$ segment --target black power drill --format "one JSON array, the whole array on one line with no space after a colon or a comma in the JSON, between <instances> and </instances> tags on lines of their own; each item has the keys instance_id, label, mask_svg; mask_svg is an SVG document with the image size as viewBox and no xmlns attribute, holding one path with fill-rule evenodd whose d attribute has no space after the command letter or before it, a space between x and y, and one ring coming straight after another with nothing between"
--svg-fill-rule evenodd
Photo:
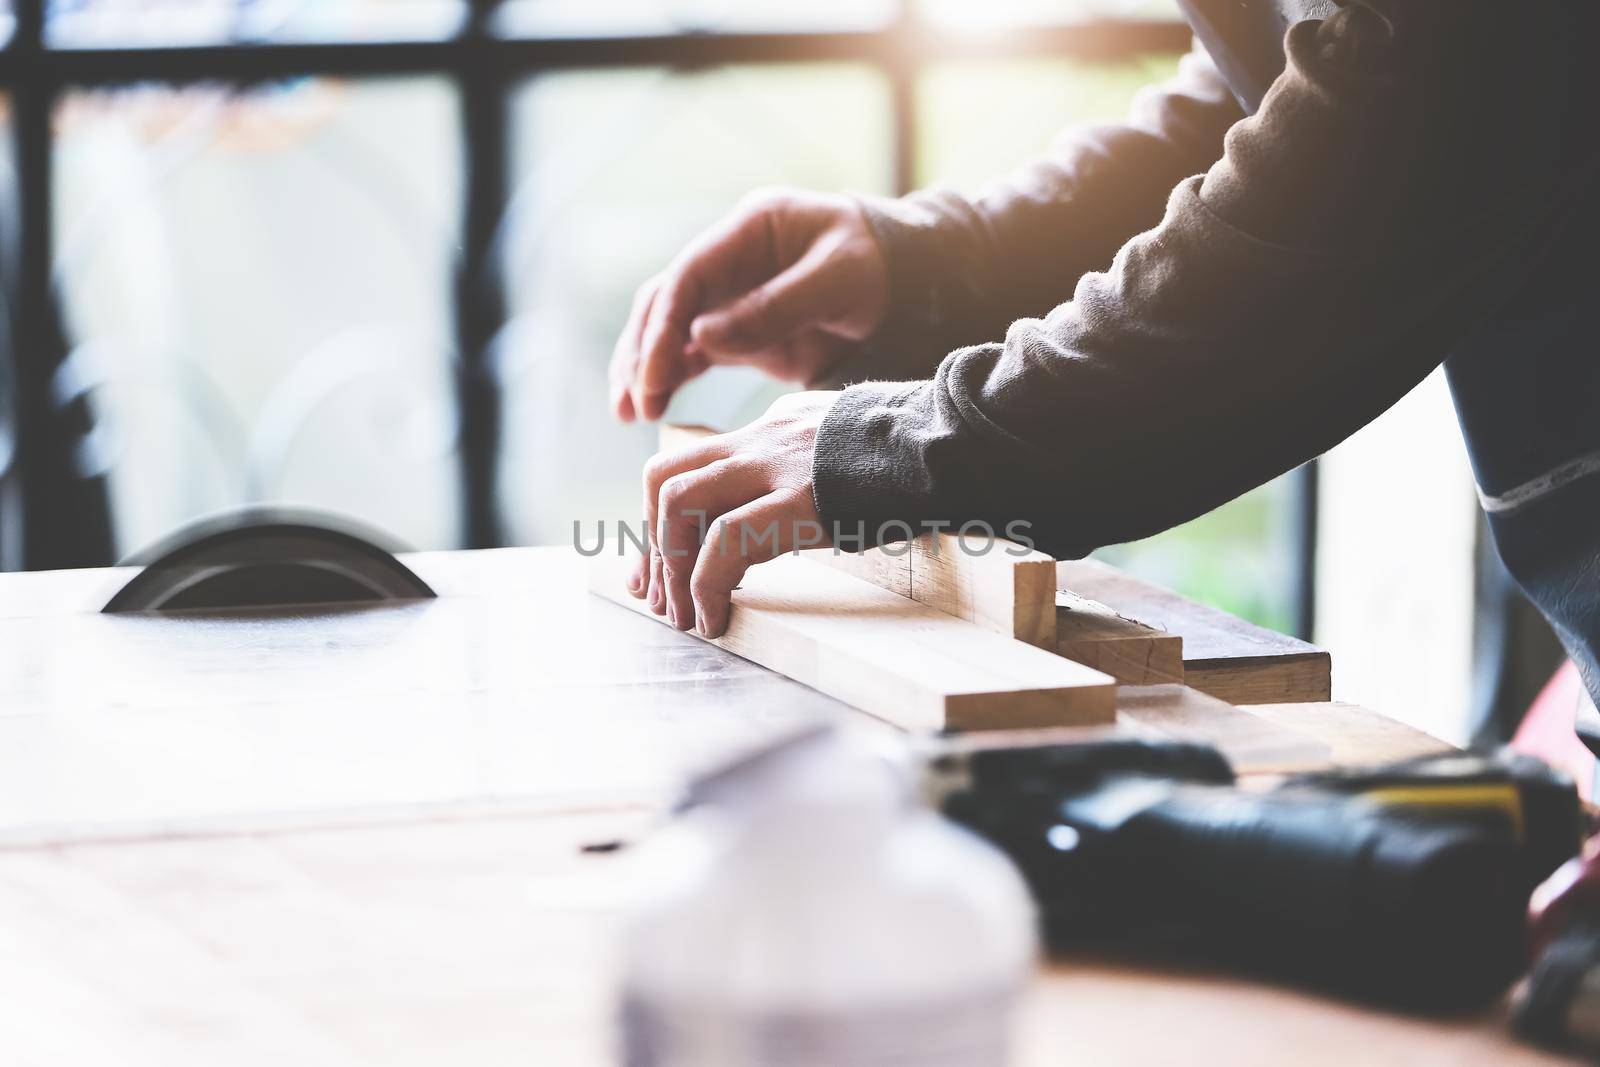
<instances>
[{"instance_id":1,"label":"black power drill","mask_svg":"<svg viewBox=\"0 0 1600 1067\"><path fill-rule=\"evenodd\" d=\"M1583 820L1574 787L1539 761L1523 757L1451 755L1381 768L1298 778L1269 791L1240 788L1225 758L1209 747L1191 744L1114 740L1026 747L944 751L930 760L928 783L938 808L1005 850L1021 868L1041 908L1047 942L1055 949L1131 948L1268 971L1369 999L1417 1008L1449 1009L1477 1005L1500 993L1518 973L1523 959L1523 916L1532 887L1577 849Z\"/></svg>"}]
</instances>

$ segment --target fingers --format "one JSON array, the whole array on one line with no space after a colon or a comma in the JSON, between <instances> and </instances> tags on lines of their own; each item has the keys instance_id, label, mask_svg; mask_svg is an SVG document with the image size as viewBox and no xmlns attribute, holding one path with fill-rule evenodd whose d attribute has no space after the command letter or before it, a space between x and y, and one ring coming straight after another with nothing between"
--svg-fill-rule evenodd
<instances>
[{"instance_id":1,"label":"fingers","mask_svg":"<svg viewBox=\"0 0 1600 1067\"><path fill-rule=\"evenodd\" d=\"M662 584L663 570L659 540L658 507L663 485L675 476L710 465L732 453L734 445L725 434L702 439L685 448L670 452L659 453L646 463L643 475L643 511L649 546L645 596L651 607L658 614L667 613L668 605Z\"/></svg>"},{"instance_id":2,"label":"fingers","mask_svg":"<svg viewBox=\"0 0 1600 1067\"><path fill-rule=\"evenodd\" d=\"M665 613L664 585L662 571L662 561L660 556L654 549L652 540L652 547L648 555L647 569L648 591L648 602L651 609L654 613L661 615Z\"/></svg>"},{"instance_id":3,"label":"fingers","mask_svg":"<svg viewBox=\"0 0 1600 1067\"><path fill-rule=\"evenodd\" d=\"M702 468L678 474L665 482L660 490L657 541L662 559L668 620L685 631L696 621L690 586L702 542L711 524L726 513L762 496L770 490L770 479L760 463L734 457L718 460Z\"/></svg>"},{"instance_id":4,"label":"fingers","mask_svg":"<svg viewBox=\"0 0 1600 1067\"><path fill-rule=\"evenodd\" d=\"M842 275L831 262L825 247L816 246L789 269L740 297L727 306L700 315L693 320L690 330L693 343L710 356L726 358L753 356L781 344L828 318L839 294L836 290Z\"/></svg>"},{"instance_id":5,"label":"fingers","mask_svg":"<svg viewBox=\"0 0 1600 1067\"><path fill-rule=\"evenodd\" d=\"M720 637L726 632L731 606L731 595L749 568L799 547L813 547L821 542L821 526L814 521L803 517L806 512L805 502L797 500L798 490L786 489L769 494L725 513L711 525L693 568L691 592L696 628L704 637Z\"/></svg>"},{"instance_id":6,"label":"fingers","mask_svg":"<svg viewBox=\"0 0 1600 1067\"><path fill-rule=\"evenodd\" d=\"M648 594L652 608L682 630L696 625L707 637L726 631L731 593L749 567L786 551L828 544L815 504L812 473L816 432L837 394L811 391L777 404L761 422L734 433L701 439L687 448L657 456L648 463L644 481L645 509L651 530Z\"/></svg>"},{"instance_id":7,"label":"fingers","mask_svg":"<svg viewBox=\"0 0 1600 1067\"><path fill-rule=\"evenodd\" d=\"M643 333L659 282L659 278L653 278L641 285L635 294L628 320L615 345L608 373L610 401L614 416L622 422L633 422L637 415L633 402L631 389L636 373Z\"/></svg>"},{"instance_id":8,"label":"fingers","mask_svg":"<svg viewBox=\"0 0 1600 1067\"><path fill-rule=\"evenodd\" d=\"M760 208L738 211L689 246L663 276L650 307L639 340L639 356L632 380L630 401L636 416L652 421L661 417L674 391L706 366L704 358L697 359L691 341L691 324L716 292L730 287L742 261L749 260L756 245L766 240L763 230L765 211Z\"/></svg>"}]
</instances>

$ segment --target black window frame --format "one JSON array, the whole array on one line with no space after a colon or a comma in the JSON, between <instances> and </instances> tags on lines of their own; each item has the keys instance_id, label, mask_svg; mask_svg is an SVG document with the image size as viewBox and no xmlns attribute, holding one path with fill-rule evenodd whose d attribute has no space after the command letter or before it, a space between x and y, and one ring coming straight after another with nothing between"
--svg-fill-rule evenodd
<instances>
[{"instance_id":1,"label":"black window frame","mask_svg":"<svg viewBox=\"0 0 1600 1067\"><path fill-rule=\"evenodd\" d=\"M46 0L16 0L13 36L0 51L0 91L10 96L15 173L14 218L0 223L16 230L4 276L12 313L12 464L0 473L0 567L33 569L110 563L113 541L106 490L100 479L82 476L75 455L93 419L82 399L64 407L52 396L52 380L67 348L52 278L52 114L61 94L72 89L143 83L250 85L305 76L374 77L432 75L449 78L460 96L464 180L453 301L454 330L460 354L454 372L459 417L462 530L467 547L495 547L505 542L496 490L502 401L487 355L506 319L507 299L491 239L509 197L509 96L524 80L553 71L651 66L690 70L737 63L857 62L879 71L889 84L893 115L893 176L898 193L912 189L917 148L918 76L933 63L948 59L1033 56L1108 61L1187 50L1191 32L1181 20L1097 19L1077 23L1032 25L1000 35L941 33L920 21L913 0L896 0L892 16L878 27L803 32L726 32L717 30L620 36L502 37L494 28L501 0L470 0L457 31L445 38L411 41L278 42L93 48L51 47L46 40ZM1315 467L1308 464L1299 479L1294 518L1297 584L1294 599L1301 634L1309 632L1312 616L1316 489Z\"/></svg>"}]
</instances>

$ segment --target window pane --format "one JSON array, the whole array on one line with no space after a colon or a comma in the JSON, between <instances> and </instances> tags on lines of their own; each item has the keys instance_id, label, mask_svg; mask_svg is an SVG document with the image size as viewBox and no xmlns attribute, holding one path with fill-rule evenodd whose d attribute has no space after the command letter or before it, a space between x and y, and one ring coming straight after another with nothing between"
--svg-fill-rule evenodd
<instances>
[{"instance_id":1,"label":"window pane","mask_svg":"<svg viewBox=\"0 0 1600 1067\"><path fill-rule=\"evenodd\" d=\"M662 268L690 237L726 213L747 190L777 182L826 189L888 190L891 179L891 118L886 87L875 73L853 65L737 67L686 75L657 70L560 74L537 79L518 92L514 108L516 196L505 226L505 260L514 316L498 355L508 399L502 492L515 541L569 542L574 520L637 519L639 468L654 448L654 427L617 427L607 413L606 365L637 285ZM671 417L730 426L760 413L777 390L758 374L722 369L690 384L671 411Z\"/></svg>"},{"instance_id":2,"label":"window pane","mask_svg":"<svg viewBox=\"0 0 1600 1067\"><path fill-rule=\"evenodd\" d=\"M449 35L461 22L467 8L462 0L239 0L48 0L47 42L56 47L115 47L141 44L168 45L263 41L310 41L428 39Z\"/></svg>"},{"instance_id":3,"label":"window pane","mask_svg":"<svg viewBox=\"0 0 1600 1067\"><path fill-rule=\"evenodd\" d=\"M1181 17L1176 0L987 0L979 4L968 0L917 0L920 12L934 23L951 26L1013 26L1033 24L1059 24L1098 18L1139 19L1177 19Z\"/></svg>"},{"instance_id":4,"label":"window pane","mask_svg":"<svg viewBox=\"0 0 1600 1067\"><path fill-rule=\"evenodd\" d=\"M507 36L537 36L627 34L660 34L703 31L767 31L854 28L883 25L892 16L896 0L809 0L803 4L788 0L607 0L602 4L591 0L507 0L499 14L499 30Z\"/></svg>"},{"instance_id":5,"label":"window pane","mask_svg":"<svg viewBox=\"0 0 1600 1067\"><path fill-rule=\"evenodd\" d=\"M101 424L91 460L110 470L113 514L121 549L135 548L195 515L250 500L284 500L333 507L383 527L420 547L446 547L457 541L449 296L460 180L455 92L441 79L345 83L320 79L241 94L210 88L179 91L145 88L70 94L58 112L56 270L73 350L58 388L90 395Z\"/></svg>"},{"instance_id":6,"label":"window pane","mask_svg":"<svg viewBox=\"0 0 1600 1067\"><path fill-rule=\"evenodd\" d=\"M1170 76L1176 69L1177 57L1163 55L1119 63L1091 63L1066 59L958 61L934 64L921 80L918 116L920 139L917 168L918 182L948 184L971 193L1042 152L1069 126L1117 121L1126 114L1134 93L1143 86Z\"/></svg>"},{"instance_id":7,"label":"window pane","mask_svg":"<svg viewBox=\"0 0 1600 1067\"><path fill-rule=\"evenodd\" d=\"M1146 540L1104 549L1096 556L1195 598L1281 632L1292 632L1295 626L1294 584L1296 580L1292 522L1295 486L1288 474L1186 524Z\"/></svg>"},{"instance_id":8,"label":"window pane","mask_svg":"<svg viewBox=\"0 0 1600 1067\"><path fill-rule=\"evenodd\" d=\"M936 65L921 81L919 181L947 183L970 193L1045 150L1062 131L1075 124L1115 121L1125 114L1133 94L1142 86L1166 77L1176 68L1175 55L1115 64L1092 64L1065 60L952 62ZM1102 556L1164 585L1277 629L1293 629L1294 559L1290 526L1293 504L1292 485L1283 478L1186 525L1145 541L1104 550ZM1072 285L1063 285L1061 299L1070 299Z\"/></svg>"}]
</instances>

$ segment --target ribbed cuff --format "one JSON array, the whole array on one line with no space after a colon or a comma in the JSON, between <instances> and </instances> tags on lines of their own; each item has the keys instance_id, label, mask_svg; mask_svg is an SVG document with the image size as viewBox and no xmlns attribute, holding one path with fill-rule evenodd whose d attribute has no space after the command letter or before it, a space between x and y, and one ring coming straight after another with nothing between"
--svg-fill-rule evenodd
<instances>
[{"instance_id":1,"label":"ribbed cuff","mask_svg":"<svg viewBox=\"0 0 1600 1067\"><path fill-rule=\"evenodd\" d=\"M911 537L914 524L920 520L927 496L919 491L918 464L914 455L902 455L894 431L896 412L927 383L893 383L873 382L854 386L841 393L819 427L813 454L813 494L819 517L836 546L843 551L859 551Z\"/></svg>"}]
</instances>

